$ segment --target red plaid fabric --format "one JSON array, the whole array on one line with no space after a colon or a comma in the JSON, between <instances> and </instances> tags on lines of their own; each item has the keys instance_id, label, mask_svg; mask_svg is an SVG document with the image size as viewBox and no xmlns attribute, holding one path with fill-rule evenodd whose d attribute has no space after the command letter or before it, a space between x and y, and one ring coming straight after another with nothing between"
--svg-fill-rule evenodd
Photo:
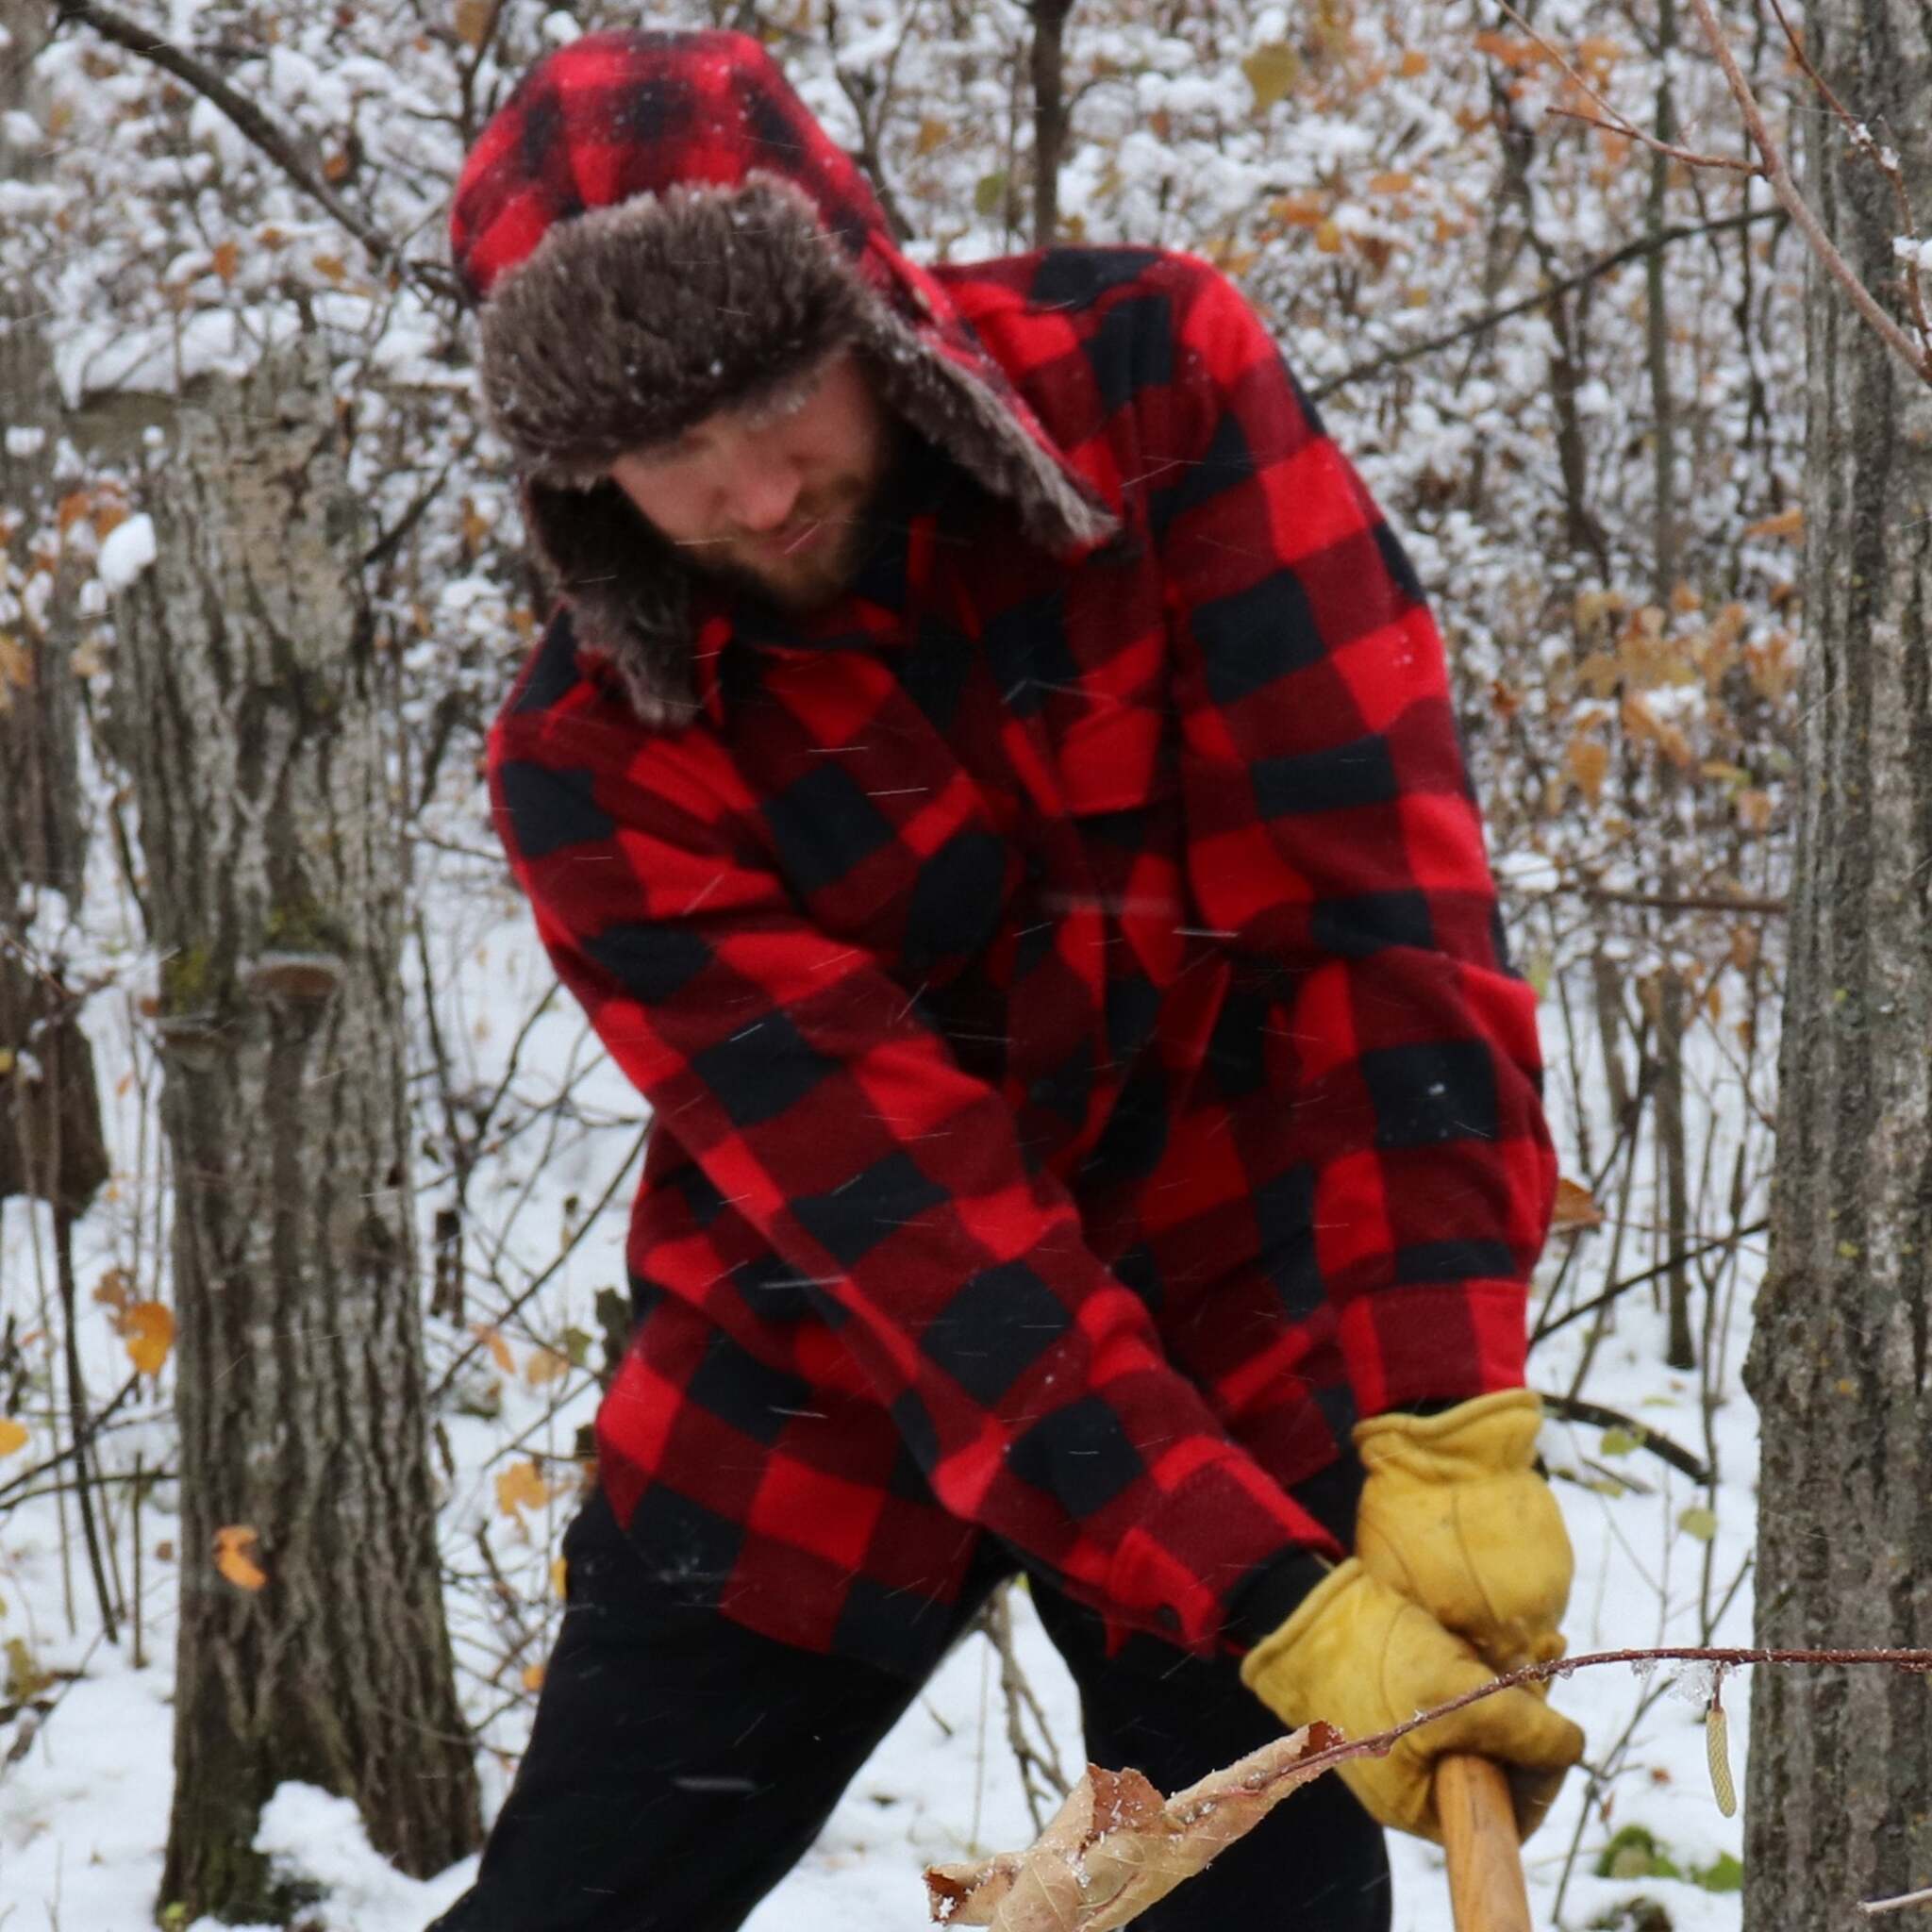
<instances>
[{"instance_id":1,"label":"red plaid fabric","mask_svg":"<svg viewBox=\"0 0 1932 1932\"><path fill-rule=\"evenodd\" d=\"M907 527L836 607L802 621L708 596L695 644L702 716L680 733L645 732L559 610L493 729L490 763L500 830L557 968L655 1114L626 1257L641 1319L597 1426L604 1484L634 1538L724 1614L784 1641L914 1665L989 1534L1119 1623L1211 1648L1241 1592L1331 1539L1289 1492L1341 1457L1357 1416L1521 1383L1524 1291L1554 1190L1530 991L1507 972L1436 634L1404 555L1240 296L1205 264L1156 251L1062 250L933 273L942 323L1006 373L1062 457L1122 517L1120 539L1072 560L1029 547L1009 510L929 453L908 486Z\"/></svg>"}]
</instances>

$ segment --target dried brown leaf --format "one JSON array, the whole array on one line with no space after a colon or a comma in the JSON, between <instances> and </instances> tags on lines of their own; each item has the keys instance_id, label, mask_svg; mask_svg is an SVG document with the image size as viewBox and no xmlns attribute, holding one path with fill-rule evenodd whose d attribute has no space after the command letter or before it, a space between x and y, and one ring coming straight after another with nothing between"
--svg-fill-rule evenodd
<instances>
[{"instance_id":1,"label":"dried brown leaf","mask_svg":"<svg viewBox=\"0 0 1932 1932\"><path fill-rule=\"evenodd\" d=\"M1292 90L1303 72L1301 57L1294 47L1285 42L1274 42L1257 48L1241 60L1242 71L1253 92L1256 109L1264 114Z\"/></svg>"},{"instance_id":2,"label":"dried brown leaf","mask_svg":"<svg viewBox=\"0 0 1932 1932\"><path fill-rule=\"evenodd\" d=\"M1747 537L1770 537L1796 541L1802 538L1804 524L1803 506L1794 506L1781 512L1757 521L1745 526L1741 534Z\"/></svg>"},{"instance_id":3,"label":"dried brown leaf","mask_svg":"<svg viewBox=\"0 0 1932 1932\"><path fill-rule=\"evenodd\" d=\"M238 1588L252 1592L259 1591L268 1582L268 1575L255 1560L251 1552L258 1540L257 1529L248 1525L226 1525L217 1529L215 1536L215 1562L220 1575Z\"/></svg>"},{"instance_id":4,"label":"dried brown leaf","mask_svg":"<svg viewBox=\"0 0 1932 1932\"><path fill-rule=\"evenodd\" d=\"M1557 1233L1576 1232L1603 1225L1605 1212L1588 1188L1566 1177L1558 1177L1551 1229Z\"/></svg>"},{"instance_id":5,"label":"dried brown leaf","mask_svg":"<svg viewBox=\"0 0 1932 1932\"><path fill-rule=\"evenodd\" d=\"M1579 734L1572 740L1566 750L1565 766L1567 774L1592 808L1599 804L1610 762L1609 749L1599 741Z\"/></svg>"},{"instance_id":6,"label":"dried brown leaf","mask_svg":"<svg viewBox=\"0 0 1932 1932\"><path fill-rule=\"evenodd\" d=\"M544 1482L534 1460L525 1459L498 1474L495 1479L496 1501L500 1513L520 1520L523 1508L542 1509L550 1500L552 1492L549 1485Z\"/></svg>"},{"instance_id":7,"label":"dried brown leaf","mask_svg":"<svg viewBox=\"0 0 1932 1932\"><path fill-rule=\"evenodd\" d=\"M123 1338L130 1359L140 1374L158 1378L170 1354L175 1335L175 1320L171 1310L158 1300L134 1303L122 1313L116 1324Z\"/></svg>"},{"instance_id":8,"label":"dried brown leaf","mask_svg":"<svg viewBox=\"0 0 1932 1932\"><path fill-rule=\"evenodd\" d=\"M545 1386L567 1374L571 1366L570 1358L560 1352L545 1347L539 1347L533 1351L525 1365L525 1378L531 1388Z\"/></svg>"},{"instance_id":9,"label":"dried brown leaf","mask_svg":"<svg viewBox=\"0 0 1932 1932\"><path fill-rule=\"evenodd\" d=\"M1209 1863L1220 1852L1247 1833L1289 1792L1327 1767L1304 1763L1341 1740L1333 1727L1318 1723L1274 1742L1164 1801L1141 1773L1091 1767L1034 1844L1024 1853L1001 1855L979 1864L937 1867L925 1874L932 1917L941 1924L992 1926L995 1932L1116 1932Z\"/></svg>"},{"instance_id":10,"label":"dried brown leaf","mask_svg":"<svg viewBox=\"0 0 1932 1932\"><path fill-rule=\"evenodd\" d=\"M471 1332L485 1344L496 1365L507 1375L515 1375L516 1364L510 1349L499 1331L494 1326L485 1324L475 1324Z\"/></svg>"}]
</instances>

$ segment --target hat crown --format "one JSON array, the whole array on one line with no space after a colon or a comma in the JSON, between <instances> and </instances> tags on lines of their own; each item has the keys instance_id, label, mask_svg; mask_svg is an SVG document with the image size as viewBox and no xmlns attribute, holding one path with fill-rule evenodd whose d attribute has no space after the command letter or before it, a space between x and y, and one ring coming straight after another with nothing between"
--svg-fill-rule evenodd
<instances>
[{"instance_id":1,"label":"hat crown","mask_svg":"<svg viewBox=\"0 0 1932 1932\"><path fill-rule=\"evenodd\" d=\"M590 210L683 187L738 188L754 173L787 180L811 200L826 233L856 263L874 247L891 247L884 212L857 165L825 133L757 39L731 31L614 30L587 35L548 54L532 68L487 125L464 163L452 207L451 240L454 265L473 300L485 301L503 275L525 261L552 228Z\"/></svg>"}]
</instances>

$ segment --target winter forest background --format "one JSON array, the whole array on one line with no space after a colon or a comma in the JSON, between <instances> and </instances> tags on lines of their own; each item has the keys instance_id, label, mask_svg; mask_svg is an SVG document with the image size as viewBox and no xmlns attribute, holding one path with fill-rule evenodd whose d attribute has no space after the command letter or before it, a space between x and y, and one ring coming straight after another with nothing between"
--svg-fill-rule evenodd
<instances>
[{"instance_id":1,"label":"winter forest background","mask_svg":"<svg viewBox=\"0 0 1932 1932\"><path fill-rule=\"evenodd\" d=\"M441 232L458 158L512 80L547 44L646 16L595 0L0 0L0 1928L118 1932L219 1912L258 1924L411 1932L453 1896L521 1748L558 1608L555 1561L597 1393L623 1343L622 1231L643 1119L547 971L492 840L478 766L486 724L541 619L502 450L480 422ZM1571 1650L1754 1641L1823 1645L1932 1643L1932 1427L1925 1385L1932 725L1924 635L1932 572L1932 393L1814 266L1688 0L1404 5L1230 0L721 0L647 15L760 33L927 258L1011 252L1046 236L1191 249L1238 278L1405 540L1442 624L1518 964L1538 988L1565 1189L1532 1306L1548 1457L1578 1551ZM1924 1680L1887 1671L1745 1672L1724 1682L1735 1754L1757 1698L1745 1820L1721 1813L1707 1766L1708 1667L1582 1671L1555 1692L1590 1731L1589 1763L1526 1856L1539 1924L1642 1929L1853 1924L1852 1901L1932 1885L1932 1736ZM1072 1694L1020 1595L949 1660L758 1926L920 1924L922 1864L1024 1842L1080 1759ZM1729 1L1716 17L1774 140L1878 307L1926 354L1911 191L1932 209L1927 24L1901 0ZM1400 1847L1398 1925L1446 1923L1440 1858ZM1791 1501L1757 1544L1759 1455Z\"/></svg>"}]
</instances>

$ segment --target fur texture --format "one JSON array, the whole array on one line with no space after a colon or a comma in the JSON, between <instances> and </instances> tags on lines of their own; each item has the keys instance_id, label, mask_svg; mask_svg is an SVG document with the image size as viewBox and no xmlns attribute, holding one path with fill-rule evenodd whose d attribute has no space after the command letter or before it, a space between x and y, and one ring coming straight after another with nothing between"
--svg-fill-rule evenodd
<instances>
[{"instance_id":1,"label":"fur texture","mask_svg":"<svg viewBox=\"0 0 1932 1932\"><path fill-rule=\"evenodd\" d=\"M572 608L580 643L610 660L640 717L652 724L682 723L692 708L690 567L604 476L617 455L673 438L717 408L768 404L845 345L867 351L890 407L990 491L1014 504L1029 538L1055 551L1093 542L1111 533L1114 519L1079 491L986 384L936 352L865 281L796 186L756 174L739 188L683 186L586 212L552 227L526 260L502 277L482 310L481 373L485 405L519 463L530 536Z\"/></svg>"}]
</instances>

